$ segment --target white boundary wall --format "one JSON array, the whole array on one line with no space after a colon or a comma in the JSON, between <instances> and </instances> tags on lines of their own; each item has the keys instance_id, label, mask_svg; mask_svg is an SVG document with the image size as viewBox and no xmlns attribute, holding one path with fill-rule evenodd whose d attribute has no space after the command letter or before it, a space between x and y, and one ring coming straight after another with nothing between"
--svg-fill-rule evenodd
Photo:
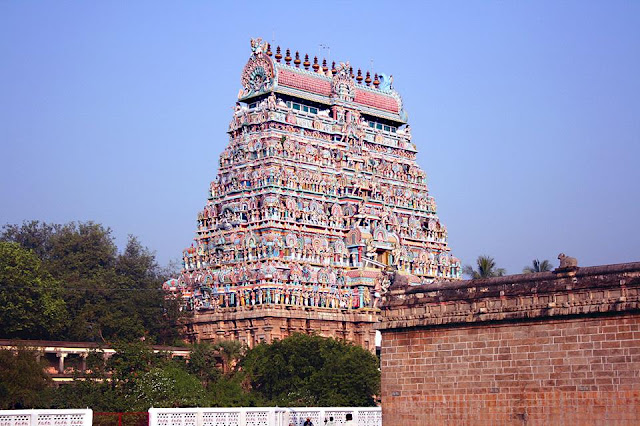
<instances>
[{"instance_id":1,"label":"white boundary wall","mask_svg":"<svg viewBox=\"0 0 640 426\"><path fill-rule=\"evenodd\" d=\"M302 426L308 416L315 426L324 426L324 420L332 416L336 426L345 424L345 415L350 412L353 416L353 421L358 426L382 426L382 420L381 407L294 407L290 408L276 407L244 407L240 408L150 408L149 413L149 426Z\"/></svg>"},{"instance_id":2,"label":"white boundary wall","mask_svg":"<svg viewBox=\"0 0 640 426\"><path fill-rule=\"evenodd\" d=\"M77 409L55 410L0 410L0 426L92 426L93 412L91 409Z\"/></svg>"}]
</instances>

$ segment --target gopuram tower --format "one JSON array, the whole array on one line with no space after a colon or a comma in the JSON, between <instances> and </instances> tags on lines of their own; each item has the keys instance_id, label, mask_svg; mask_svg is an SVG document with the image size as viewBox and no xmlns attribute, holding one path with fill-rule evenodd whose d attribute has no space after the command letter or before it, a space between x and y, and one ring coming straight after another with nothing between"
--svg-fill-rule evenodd
<instances>
[{"instance_id":1,"label":"gopuram tower","mask_svg":"<svg viewBox=\"0 0 640 426\"><path fill-rule=\"evenodd\" d=\"M258 39L251 41L252 53L242 73L242 86L228 132L230 142L221 155L218 172L203 210L198 215L196 242L184 252L184 269L178 281L167 285L181 292L188 308L196 311L188 327L193 340L238 339L249 345L284 337L294 332L314 333L350 340L370 350L375 350L374 325L378 319L378 303L394 277L403 276L409 284L423 284L442 279L460 279L460 262L449 253L446 229L437 216L435 200L428 193L425 173L416 163L416 152L401 99L387 76L353 71L348 63L327 65L286 50L284 58L279 46L274 54L269 45Z\"/></svg>"}]
</instances>

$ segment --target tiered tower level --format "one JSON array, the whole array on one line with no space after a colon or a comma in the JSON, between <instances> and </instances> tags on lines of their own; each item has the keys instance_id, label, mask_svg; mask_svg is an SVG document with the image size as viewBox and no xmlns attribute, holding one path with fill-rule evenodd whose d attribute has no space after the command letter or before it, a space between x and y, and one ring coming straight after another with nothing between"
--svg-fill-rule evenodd
<instances>
[{"instance_id":1,"label":"tiered tower level","mask_svg":"<svg viewBox=\"0 0 640 426\"><path fill-rule=\"evenodd\" d=\"M362 325L377 321L378 301L387 288L394 273L406 275L409 283L422 284L438 279L460 279L460 261L451 255L447 242L447 230L436 215L436 203L428 191L425 172L416 164L416 152L401 99L388 76L353 71L347 62L328 67L326 61L292 58L288 49L283 57L279 46L274 54L268 44L256 39L251 41L252 53L242 73L242 86L229 128L229 144L221 154L218 175L211 184L208 202L199 214L196 242L184 252L184 270L175 286L197 313L191 327L198 339L237 338L249 343L283 337L294 331L310 331L350 339L372 348L372 327ZM359 321L357 313L369 315Z\"/></svg>"}]
</instances>

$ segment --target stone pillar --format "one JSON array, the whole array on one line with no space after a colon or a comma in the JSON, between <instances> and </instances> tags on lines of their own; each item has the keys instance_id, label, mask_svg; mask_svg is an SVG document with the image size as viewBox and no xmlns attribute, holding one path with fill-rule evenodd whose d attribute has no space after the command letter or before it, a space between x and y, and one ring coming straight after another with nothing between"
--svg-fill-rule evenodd
<instances>
[{"instance_id":1,"label":"stone pillar","mask_svg":"<svg viewBox=\"0 0 640 426\"><path fill-rule=\"evenodd\" d=\"M59 352L56 354L59 360L58 371L59 374L64 374L64 360L67 355L66 353L61 353Z\"/></svg>"},{"instance_id":2,"label":"stone pillar","mask_svg":"<svg viewBox=\"0 0 640 426\"><path fill-rule=\"evenodd\" d=\"M269 325L266 325L263 330L265 335L265 342L269 344L271 344L273 340L272 337L273 326Z\"/></svg>"},{"instance_id":3,"label":"stone pillar","mask_svg":"<svg viewBox=\"0 0 640 426\"><path fill-rule=\"evenodd\" d=\"M81 370L84 374L86 372L87 368L87 361L88 353L82 353L81 355L80 353L81 359Z\"/></svg>"}]
</instances>

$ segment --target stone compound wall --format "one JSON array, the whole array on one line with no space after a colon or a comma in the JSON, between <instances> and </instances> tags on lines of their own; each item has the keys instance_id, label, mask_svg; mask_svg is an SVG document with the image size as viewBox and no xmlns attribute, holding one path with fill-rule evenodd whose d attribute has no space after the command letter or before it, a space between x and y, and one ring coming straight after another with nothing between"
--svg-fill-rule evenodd
<instances>
[{"instance_id":1,"label":"stone compound wall","mask_svg":"<svg viewBox=\"0 0 640 426\"><path fill-rule=\"evenodd\" d=\"M382 396L384 426L422 424L640 424L640 262L480 280L415 287L395 286L385 300L382 313Z\"/></svg>"}]
</instances>

